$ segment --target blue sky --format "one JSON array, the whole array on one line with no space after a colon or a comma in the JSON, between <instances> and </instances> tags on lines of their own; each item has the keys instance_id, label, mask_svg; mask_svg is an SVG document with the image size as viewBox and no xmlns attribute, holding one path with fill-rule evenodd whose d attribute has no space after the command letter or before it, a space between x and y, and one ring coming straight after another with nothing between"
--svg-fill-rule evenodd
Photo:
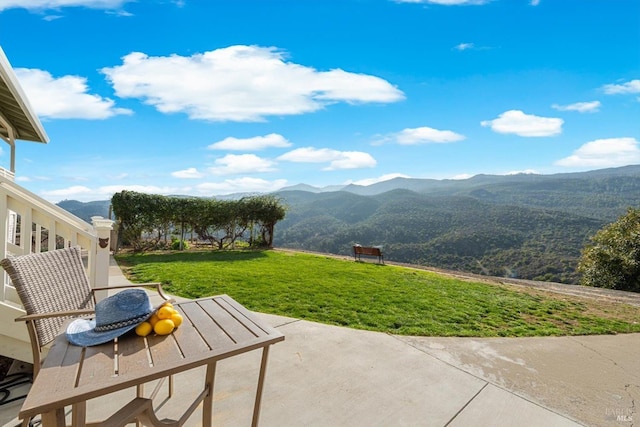
<instances>
[{"instance_id":1,"label":"blue sky","mask_svg":"<svg viewBox=\"0 0 640 427\"><path fill-rule=\"evenodd\" d=\"M640 2L636 0L215 0L0 0L0 44L51 140L48 145L18 141L15 180L48 200L103 200L123 189L160 194L211 196L240 192L267 192L302 182L319 187L352 183L365 185L398 176L442 179L470 177L477 174L558 173L640 164ZM9 168L9 148L3 143L0 165Z\"/></svg>"}]
</instances>

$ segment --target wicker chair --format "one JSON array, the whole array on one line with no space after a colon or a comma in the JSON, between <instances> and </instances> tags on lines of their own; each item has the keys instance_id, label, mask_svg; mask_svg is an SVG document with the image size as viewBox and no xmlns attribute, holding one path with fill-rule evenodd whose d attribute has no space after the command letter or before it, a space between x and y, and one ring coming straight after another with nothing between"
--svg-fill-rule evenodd
<instances>
[{"instance_id":1,"label":"wicker chair","mask_svg":"<svg viewBox=\"0 0 640 427\"><path fill-rule=\"evenodd\" d=\"M37 376L43 360L43 348L54 340L59 333L64 323L71 317L86 316L94 313L96 300L94 291L147 286L155 286L158 293L164 300L170 300L164 293L159 283L91 288L81 256L81 251L78 246L50 251L17 256L11 256L0 261L0 265L8 274L18 294L27 314L14 320L26 321L31 342L33 358L33 378ZM169 376L169 398L172 394L173 382ZM137 392L138 397L143 393L142 386L139 386ZM157 393L160 383L151 396L152 399Z\"/></svg>"}]
</instances>

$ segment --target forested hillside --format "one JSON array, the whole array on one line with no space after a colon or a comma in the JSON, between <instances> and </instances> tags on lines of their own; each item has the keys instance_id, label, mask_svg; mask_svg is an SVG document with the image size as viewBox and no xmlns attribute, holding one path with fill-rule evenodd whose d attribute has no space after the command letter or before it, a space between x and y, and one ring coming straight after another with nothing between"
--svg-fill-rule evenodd
<instances>
[{"instance_id":1,"label":"forested hillside","mask_svg":"<svg viewBox=\"0 0 640 427\"><path fill-rule=\"evenodd\" d=\"M91 223L91 216L100 216L107 218L109 214L109 208L111 201L109 200L100 201L82 202L74 200L62 200L58 205L69 212L86 221Z\"/></svg>"},{"instance_id":2,"label":"forested hillside","mask_svg":"<svg viewBox=\"0 0 640 427\"><path fill-rule=\"evenodd\" d=\"M628 207L640 207L640 165L570 174L493 176L480 175L464 180L445 180L395 179L365 187L352 185L343 187L341 191L314 191L313 187L301 185L275 193L289 207L285 219L276 225L274 246L284 247L347 255L351 254L353 244L383 245L386 259L395 261L491 275L574 283L579 279L576 269L581 250L597 230L624 214ZM62 207L87 220L93 215L107 216L109 201L85 203L66 201L60 203Z\"/></svg>"},{"instance_id":3,"label":"forested hillside","mask_svg":"<svg viewBox=\"0 0 640 427\"><path fill-rule=\"evenodd\" d=\"M353 244L372 245L383 245L386 259L395 261L491 275L575 283L578 277L575 270L581 249L591 236L603 225L604 221L551 210L491 204L468 196L437 196L420 194L406 190L395 190L376 196L360 196L345 192L317 194L301 192L284 192L279 194L289 206L287 217L277 225L275 246L302 249L346 255L351 254Z\"/></svg>"},{"instance_id":4,"label":"forested hillside","mask_svg":"<svg viewBox=\"0 0 640 427\"><path fill-rule=\"evenodd\" d=\"M463 180L439 180L398 178L365 187L349 185L342 190L362 195L376 195L395 189L408 189L422 194L470 196L490 203L552 209L605 220L611 222L624 213L627 206L640 206L640 166L635 165L618 168L596 170L587 172L549 175L524 174L512 175L479 175Z\"/></svg>"},{"instance_id":5,"label":"forested hillside","mask_svg":"<svg viewBox=\"0 0 640 427\"><path fill-rule=\"evenodd\" d=\"M578 281L577 262L585 245L598 229L622 216L628 207L640 207L640 165L579 173L548 175L525 174L505 176L479 175L465 180L395 179L365 187L351 185L338 192L283 191L278 194L289 206L289 212L276 231L275 245L280 246L349 255L353 244L383 245L386 258L391 260L483 274L573 283Z\"/></svg>"}]
</instances>

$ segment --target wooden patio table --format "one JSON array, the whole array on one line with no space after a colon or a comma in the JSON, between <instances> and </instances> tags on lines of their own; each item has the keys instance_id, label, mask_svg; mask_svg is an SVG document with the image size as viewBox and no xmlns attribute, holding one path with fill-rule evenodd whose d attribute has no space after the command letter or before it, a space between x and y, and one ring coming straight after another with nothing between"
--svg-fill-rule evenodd
<instances>
[{"instance_id":1,"label":"wooden patio table","mask_svg":"<svg viewBox=\"0 0 640 427\"><path fill-rule=\"evenodd\" d=\"M207 366L203 389L194 402L178 420L158 420L153 411L151 399L136 397L100 425L120 425L134 417L146 424L157 425L183 425L199 404L203 403L202 426L210 426L212 421L214 378L217 361L257 349L263 348L253 414L252 425L257 426L269 348L273 344L284 340L284 335L258 319L249 311L226 294L181 303L173 305L184 317L184 323L171 334L166 336L150 335L144 338L128 334L102 346L80 347L69 344L63 332L57 337L42 366L20 411L19 417L24 420L41 413L43 426L65 426L64 406L72 405L72 425L86 426L86 404L88 400L202 366Z\"/></svg>"}]
</instances>

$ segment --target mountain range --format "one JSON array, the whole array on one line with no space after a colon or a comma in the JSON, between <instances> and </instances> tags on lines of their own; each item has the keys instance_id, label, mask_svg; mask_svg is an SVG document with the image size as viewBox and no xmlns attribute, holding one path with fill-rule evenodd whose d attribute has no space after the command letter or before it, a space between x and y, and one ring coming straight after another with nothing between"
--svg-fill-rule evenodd
<instances>
[{"instance_id":1,"label":"mountain range","mask_svg":"<svg viewBox=\"0 0 640 427\"><path fill-rule=\"evenodd\" d=\"M572 283L577 283L580 278L576 270L581 251L596 231L625 213L628 207L640 207L640 165L583 172L548 175L527 174L507 175L478 175L464 180L445 180L397 178L367 186L350 185L319 188L303 184L284 188L274 193L287 207L287 215L276 227L274 244L279 247L294 248L337 254L350 255L354 244L383 246L386 259L401 262L483 274ZM62 201L58 205L86 220L94 215L108 216L109 201L88 202Z\"/></svg>"}]
</instances>

